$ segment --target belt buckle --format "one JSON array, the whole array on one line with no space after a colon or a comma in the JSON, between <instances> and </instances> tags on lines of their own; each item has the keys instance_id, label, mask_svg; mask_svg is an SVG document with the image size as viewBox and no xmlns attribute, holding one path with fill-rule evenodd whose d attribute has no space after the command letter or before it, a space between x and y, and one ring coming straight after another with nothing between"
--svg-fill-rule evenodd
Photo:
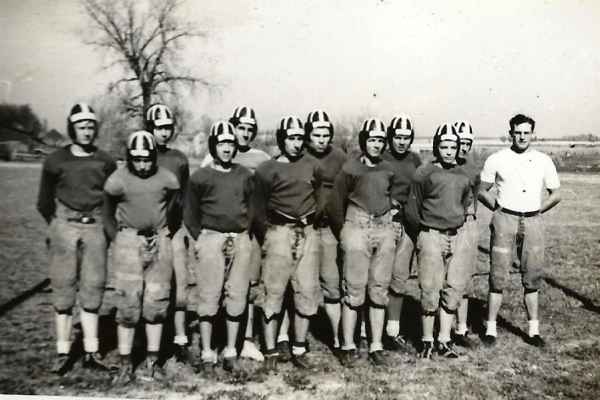
<instances>
[{"instance_id":1,"label":"belt buckle","mask_svg":"<svg viewBox=\"0 0 600 400\"><path fill-rule=\"evenodd\" d=\"M87 224L93 222L93 219L91 217L87 216L83 216L80 218L80 222L84 224Z\"/></svg>"}]
</instances>

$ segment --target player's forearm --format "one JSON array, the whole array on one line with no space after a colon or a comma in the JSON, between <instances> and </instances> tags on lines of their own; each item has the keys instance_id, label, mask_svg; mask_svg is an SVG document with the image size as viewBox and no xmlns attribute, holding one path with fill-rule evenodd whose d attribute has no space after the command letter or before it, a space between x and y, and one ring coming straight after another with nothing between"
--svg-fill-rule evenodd
<instances>
[{"instance_id":1,"label":"player's forearm","mask_svg":"<svg viewBox=\"0 0 600 400\"><path fill-rule=\"evenodd\" d=\"M181 201L181 191L177 190L169 193L170 197L167 204L167 225L171 234L174 235L179 228L181 224L183 213Z\"/></svg>"},{"instance_id":2,"label":"player's forearm","mask_svg":"<svg viewBox=\"0 0 600 400\"><path fill-rule=\"evenodd\" d=\"M112 241L116 236L118 228L117 227L117 223L115 218L116 204L116 200L112 197L105 193L103 202L102 211L102 217L104 229L107 236Z\"/></svg>"},{"instance_id":3,"label":"player's forearm","mask_svg":"<svg viewBox=\"0 0 600 400\"><path fill-rule=\"evenodd\" d=\"M54 216L56 206L54 196L55 198L55 181L52 175L44 170L41 177L39 191L38 196L37 209L46 221L49 224Z\"/></svg>"},{"instance_id":4,"label":"player's forearm","mask_svg":"<svg viewBox=\"0 0 600 400\"><path fill-rule=\"evenodd\" d=\"M556 206L561 200L561 194L559 190L554 190L553 192L549 194L549 196L544 199L542 203L541 209L541 213L544 213Z\"/></svg>"},{"instance_id":5,"label":"player's forearm","mask_svg":"<svg viewBox=\"0 0 600 400\"><path fill-rule=\"evenodd\" d=\"M492 211L493 211L497 208L497 204L496 197L487 189L480 189L478 195L478 199L484 206Z\"/></svg>"}]
</instances>

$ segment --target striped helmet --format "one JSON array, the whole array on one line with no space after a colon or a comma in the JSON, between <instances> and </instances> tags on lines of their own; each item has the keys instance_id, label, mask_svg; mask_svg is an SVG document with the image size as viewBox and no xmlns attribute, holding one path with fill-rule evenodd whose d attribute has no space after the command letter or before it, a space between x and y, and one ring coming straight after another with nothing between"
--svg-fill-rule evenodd
<instances>
[{"instance_id":1,"label":"striped helmet","mask_svg":"<svg viewBox=\"0 0 600 400\"><path fill-rule=\"evenodd\" d=\"M397 134L410 135L410 145L414 140L414 130L412 122L409 116L405 115L398 115L393 117L387 129L387 138L390 151L395 155L395 149L392 143L393 137Z\"/></svg>"},{"instance_id":2,"label":"striped helmet","mask_svg":"<svg viewBox=\"0 0 600 400\"><path fill-rule=\"evenodd\" d=\"M332 136L333 138L333 131L334 129L332 124L328 115L325 111L319 109L310 112L307 117L305 128L307 135L315 128L326 128L330 130Z\"/></svg>"},{"instance_id":3,"label":"striped helmet","mask_svg":"<svg viewBox=\"0 0 600 400\"><path fill-rule=\"evenodd\" d=\"M459 121L454 123L454 127L456 130L461 140L468 140L472 143L474 140L474 136L472 127L468 121Z\"/></svg>"},{"instance_id":4,"label":"striped helmet","mask_svg":"<svg viewBox=\"0 0 600 400\"><path fill-rule=\"evenodd\" d=\"M453 141L457 143L457 148L456 157L458 158L460 146L460 138L455 129L453 125L449 123L446 123L441 125L437 128L433 138L433 153L436 159L440 159L439 146L442 141Z\"/></svg>"},{"instance_id":5,"label":"striped helmet","mask_svg":"<svg viewBox=\"0 0 600 400\"><path fill-rule=\"evenodd\" d=\"M154 133L154 129L159 128L166 128L171 130L171 134L168 141L174 140L176 136L174 127L175 121L174 116L171 110L166 105L162 104L156 104L147 109L145 119L145 123L146 129L150 132Z\"/></svg>"},{"instance_id":6,"label":"striped helmet","mask_svg":"<svg viewBox=\"0 0 600 400\"><path fill-rule=\"evenodd\" d=\"M282 118L281 119L278 128L276 132L276 138L277 144L279 148L282 153L288 155L285 150L285 145L284 141L287 137L292 136L299 135L305 138L305 133L304 126L302 122L299 117L295 116L287 116Z\"/></svg>"},{"instance_id":7,"label":"striped helmet","mask_svg":"<svg viewBox=\"0 0 600 400\"><path fill-rule=\"evenodd\" d=\"M234 154L234 158L237 151L237 147L238 143L235 134L235 128L233 124L223 120L221 120L214 123L211 127L208 140L209 153L215 160L222 161L217 156L216 147L218 143L227 142L234 143L235 147Z\"/></svg>"},{"instance_id":8,"label":"striped helmet","mask_svg":"<svg viewBox=\"0 0 600 400\"><path fill-rule=\"evenodd\" d=\"M248 106L240 106L235 108L232 117L228 120L236 128L240 123L244 123L250 125L252 130L252 134L251 141L256 137L258 126L256 116L254 109Z\"/></svg>"},{"instance_id":9,"label":"striped helmet","mask_svg":"<svg viewBox=\"0 0 600 400\"><path fill-rule=\"evenodd\" d=\"M155 140L153 134L143 130L137 131L130 134L127 140L127 165L131 173L138 174L132 164L133 158L138 157L151 158L153 165L150 175L153 175L158 167L157 162L157 150Z\"/></svg>"},{"instance_id":10,"label":"striped helmet","mask_svg":"<svg viewBox=\"0 0 600 400\"><path fill-rule=\"evenodd\" d=\"M386 130L385 124L379 119L375 118L368 118L363 122L361 131L359 133L359 145L362 152L366 155L366 142L368 138L375 138L380 137L385 140L387 135ZM384 149L385 151L385 144Z\"/></svg>"},{"instance_id":11,"label":"striped helmet","mask_svg":"<svg viewBox=\"0 0 600 400\"><path fill-rule=\"evenodd\" d=\"M67 121L67 131L70 138L74 141L76 140L75 131L73 125L78 122L83 121L93 121L95 126L95 136L97 136L98 130L98 123L96 115L94 111L88 104L84 103L76 103L71 109L68 116Z\"/></svg>"},{"instance_id":12,"label":"striped helmet","mask_svg":"<svg viewBox=\"0 0 600 400\"><path fill-rule=\"evenodd\" d=\"M147 109L146 115L146 123L149 129L152 128L164 126L174 126L174 119L172 111L165 105L161 104L156 104Z\"/></svg>"},{"instance_id":13,"label":"striped helmet","mask_svg":"<svg viewBox=\"0 0 600 400\"><path fill-rule=\"evenodd\" d=\"M71 109L69 115L69 122L74 123L85 120L98 121L94 111L88 104L84 103L76 103Z\"/></svg>"}]
</instances>

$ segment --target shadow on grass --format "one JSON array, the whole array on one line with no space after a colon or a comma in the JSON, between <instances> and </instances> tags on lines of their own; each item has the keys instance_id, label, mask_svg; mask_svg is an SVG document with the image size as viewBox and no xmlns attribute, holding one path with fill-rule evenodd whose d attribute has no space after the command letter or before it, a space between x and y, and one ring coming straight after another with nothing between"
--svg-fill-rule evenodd
<instances>
[{"instance_id":1,"label":"shadow on grass","mask_svg":"<svg viewBox=\"0 0 600 400\"><path fill-rule=\"evenodd\" d=\"M50 284L50 279L46 278L31 288L25 291L14 298L5 303L0 306L0 317L7 313L9 311L17 306L44 289Z\"/></svg>"},{"instance_id":2,"label":"shadow on grass","mask_svg":"<svg viewBox=\"0 0 600 400\"><path fill-rule=\"evenodd\" d=\"M477 334L482 339L485 334L486 329L484 323L487 318L487 308L486 301L478 298L474 298L470 297L469 301L468 322L472 328L473 332ZM497 325L501 327L516 336L520 337L524 341L528 341L528 334L498 314L497 319Z\"/></svg>"},{"instance_id":3,"label":"shadow on grass","mask_svg":"<svg viewBox=\"0 0 600 400\"><path fill-rule=\"evenodd\" d=\"M555 279L551 277L547 276L544 279L547 284L553 287L562 291L566 295L579 301L583 304L583 308L589 311L600 314L600 306L595 305L593 301L585 296L570 288L560 283Z\"/></svg>"}]
</instances>

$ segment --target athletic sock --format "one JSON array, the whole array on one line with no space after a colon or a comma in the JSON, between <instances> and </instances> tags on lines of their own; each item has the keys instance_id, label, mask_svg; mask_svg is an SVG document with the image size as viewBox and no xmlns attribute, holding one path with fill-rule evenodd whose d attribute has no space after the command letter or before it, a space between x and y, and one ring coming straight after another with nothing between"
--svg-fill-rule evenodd
<instances>
[{"instance_id":1,"label":"athletic sock","mask_svg":"<svg viewBox=\"0 0 600 400\"><path fill-rule=\"evenodd\" d=\"M295 356L299 356L303 354L307 351L305 346L297 346L293 345L292 348L292 354Z\"/></svg>"},{"instance_id":2,"label":"athletic sock","mask_svg":"<svg viewBox=\"0 0 600 400\"><path fill-rule=\"evenodd\" d=\"M62 354L67 354L70 352L71 346L71 341L57 341L57 346L56 344L57 352L57 353Z\"/></svg>"},{"instance_id":3,"label":"athletic sock","mask_svg":"<svg viewBox=\"0 0 600 400\"><path fill-rule=\"evenodd\" d=\"M383 346L381 342L372 342L369 347L369 351L370 353L372 352L379 351L383 350Z\"/></svg>"},{"instance_id":4,"label":"athletic sock","mask_svg":"<svg viewBox=\"0 0 600 400\"><path fill-rule=\"evenodd\" d=\"M399 335L400 331L400 321L396 320L388 320L386 327L386 334L391 337L395 337Z\"/></svg>"},{"instance_id":5,"label":"athletic sock","mask_svg":"<svg viewBox=\"0 0 600 400\"><path fill-rule=\"evenodd\" d=\"M466 322L464 323L459 323L456 328L455 333L459 335L464 335L466 334L468 330Z\"/></svg>"},{"instance_id":6,"label":"athletic sock","mask_svg":"<svg viewBox=\"0 0 600 400\"><path fill-rule=\"evenodd\" d=\"M529 332L529 336L532 337L536 335L539 335L539 320L529 320L528 322Z\"/></svg>"},{"instance_id":7,"label":"athletic sock","mask_svg":"<svg viewBox=\"0 0 600 400\"><path fill-rule=\"evenodd\" d=\"M187 345L188 343L188 339L186 335L182 335L180 336L175 336L173 342L178 345L183 346Z\"/></svg>"},{"instance_id":8,"label":"athletic sock","mask_svg":"<svg viewBox=\"0 0 600 400\"><path fill-rule=\"evenodd\" d=\"M289 337L287 333L280 333L277 338L277 343L284 342L286 341L289 342Z\"/></svg>"},{"instance_id":9,"label":"athletic sock","mask_svg":"<svg viewBox=\"0 0 600 400\"><path fill-rule=\"evenodd\" d=\"M497 337L496 321L487 321L486 326L486 335Z\"/></svg>"},{"instance_id":10,"label":"athletic sock","mask_svg":"<svg viewBox=\"0 0 600 400\"><path fill-rule=\"evenodd\" d=\"M94 353L98 352L99 346L99 342L98 338L84 338L83 343L84 347L84 351L87 353Z\"/></svg>"}]
</instances>

